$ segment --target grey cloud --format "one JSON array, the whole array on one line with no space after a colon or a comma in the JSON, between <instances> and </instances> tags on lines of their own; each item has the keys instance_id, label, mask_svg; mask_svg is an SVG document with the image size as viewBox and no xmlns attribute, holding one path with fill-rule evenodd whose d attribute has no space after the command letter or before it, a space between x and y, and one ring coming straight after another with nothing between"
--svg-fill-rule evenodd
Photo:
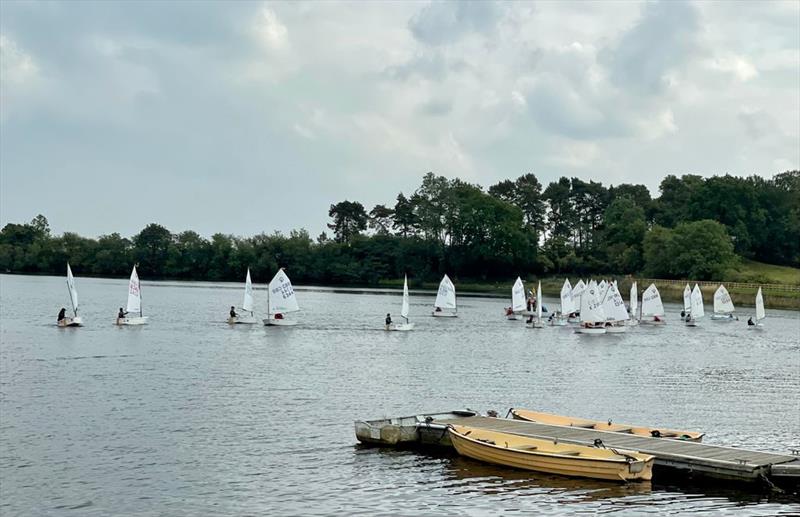
<instances>
[{"instance_id":1,"label":"grey cloud","mask_svg":"<svg viewBox=\"0 0 800 517\"><path fill-rule=\"evenodd\" d=\"M490 1L434 1L427 5L410 19L408 25L410 30L416 39L424 43L432 45L441 45L456 41L465 35L472 32L487 32L493 30L503 13L503 5L498 2Z\"/></svg>"},{"instance_id":2,"label":"grey cloud","mask_svg":"<svg viewBox=\"0 0 800 517\"><path fill-rule=\"evenodd\" d=\"M665 87L664 77L666 73L684 63L692 54L697 45L697 34L699 27L699 14L694 6L684 0L671 0L648 3L644 5L642 14L636 25L626 32L615 45L605 50L601 55L601 62L609 67L611 79L617 86L644 94L659 94Z\"/></svg>"},{"instance_id":3,"label":"grey cloud","mask_svg":"<svg viewBox=\"0 0 800 517\"><path fill-rule=\"evenodd\" d=\"M761 109L755 110L748 110L744 109L739 112L738 117L748 135L752 138L758 140L767 135L782 136L781 132L777 129L777 125L774 119L768 114Z\"/></svg>"},{"instance_id":4,"label":"grey cloud","mask_svg":"<svg viewBox=\"0 0 800 517\"><path fill-rule=\"evenodd\" d=\"M446 115L452 111L452 102L448 99L438 98L440 99L430 99L420 105L419 109L420 113L430 116L441 116Z\"/></svg>"}]
</instances>

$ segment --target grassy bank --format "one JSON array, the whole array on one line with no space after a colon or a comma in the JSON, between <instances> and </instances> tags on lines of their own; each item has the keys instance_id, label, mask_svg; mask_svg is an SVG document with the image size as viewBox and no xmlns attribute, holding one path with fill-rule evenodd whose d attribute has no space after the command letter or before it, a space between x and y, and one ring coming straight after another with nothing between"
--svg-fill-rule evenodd
<instances>
[{"instance_id":1,"label":"grassy bank","mask_svg":"<svg viewBox=\"0 0 800 517\"><path fill-rule=\"evenodd\" d=\"M754 307L756 291L761 286L766 308L800 310L800 269L772 265L749 261L743 261L742 265L735 270L730 271L725 283L735 305L739 307ZM606 275L597 277L616 279L624 298L627 299L632 280L638 281L640 294L651 282L655 283L664 301L682 303L684 286L688 283L693 287L695 280L653 280L620 275ZM453 279L459 292L471 292L510 297L510 292L514 277L507 280L494 282ZM564 276L538 278L534 277L524 278L526 289L534 289L537 282L541 279L543 295L558 297L564 281ZM713 305L713 295L720 282L699 282L709 311ZM416 282L410 282L413 288L434 290L438 289L438 283ZM381 281L380 285L386 287L402 287L402 279ZM578 275L567 275L573 284L578 280Z\"/></svg>"}]
</instances>

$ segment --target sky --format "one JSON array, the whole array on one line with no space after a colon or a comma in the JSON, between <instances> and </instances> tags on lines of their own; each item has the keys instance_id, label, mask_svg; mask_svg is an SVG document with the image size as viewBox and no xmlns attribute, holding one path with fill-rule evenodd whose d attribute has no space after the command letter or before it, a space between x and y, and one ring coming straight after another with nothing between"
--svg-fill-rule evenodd
<instances>
[{"instance_id":1,"label":"sky","mask_svg":"<svg viewBox=\"0 0 800 517\"><path fill-rule=\"evenodd\" d=\"M89 237L116 232L129 237L153 221L175 232L190 229L206 236L219 232L244 236L306 227L314 238L326 227L329 205L345 199L361 201L368 210L377 203L392 205L399 191L410 195L428 171L486 186L533 171L544 185L564 175L611 184L644 183L655 196L665 174L771 175L800 167L800 2L634 2L198 2L20 2L0 1L0 223L25 222L42 212L55 232L73 231Z\"/></svg>"}]
</instances>

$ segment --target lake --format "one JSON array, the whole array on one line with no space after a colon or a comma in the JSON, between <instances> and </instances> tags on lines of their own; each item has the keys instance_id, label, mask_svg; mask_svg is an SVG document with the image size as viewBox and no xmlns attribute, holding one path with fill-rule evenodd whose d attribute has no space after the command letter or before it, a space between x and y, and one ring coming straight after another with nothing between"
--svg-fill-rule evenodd
<instances>
[{"instance_id":1,"label":"lake","mask_svg":"<svg viewBox=\"0 0 800 517\"><path fill-rule=\"evenodd\" d=\"M616 513L768 515L800 513L799 500L722 488L593 482L503 469L461 458L357 446L352 421L470 407L481 411L493 409L504 415L510 406L562 414L707 432L706 442L785 453L800 440L800 314L769 310L764 332L746 330L747 307L739 323L702 322L700 328L685 328L678 320L679 306L667 304L668 324L662 328L638 327L621 336L582 336L566 328L528 329L501 316L506 299L460 296L458 319L430 318L435 293L411 293L411 318L417 329L407 333L382 331L385 314L400 315L401 293L370 290L347 292L324 288L297 287L300 327L227 326L228 307L241 304L243 284L148 282L142 272L145 327L114 327L115 312L126 302L127 280L76 278L86 328L64 329L54 326L58 308L70 305L64 278L0 275L0 512L4 515L455 515ZM257 279L256 309L263 314L266 302L265 279ZM705 293L708 312L712 293Z\"/></svg>"}]
</instances>

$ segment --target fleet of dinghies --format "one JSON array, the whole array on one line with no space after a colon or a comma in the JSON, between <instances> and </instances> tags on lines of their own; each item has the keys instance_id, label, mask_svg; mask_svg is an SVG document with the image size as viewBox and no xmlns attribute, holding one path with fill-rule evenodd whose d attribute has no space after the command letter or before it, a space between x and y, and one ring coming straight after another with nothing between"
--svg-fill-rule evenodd
<instances>
[{"instance_id":1,"label":"fleet of dinghies","mask_svg":"<svg viewBox=\"0 0 800 517\"><path fill-rule=\"evenodd\" d=\"M666 324L664 307L657 287L651 283L642 294L640 304L637 281L631 282L628 307L616 282L603 279L599 282L590 279L587 283L581 279L573 286L567 277L560 290L560 310L550 312L547 321L551 326L565 326L571 323L577 324L575 331L581 334L595 335L625 333L628 327L641 324L662 325ZM295 326L299 322L286 316L300 310L293 286L284 269L280 268L267 286L267 317L262 320L265 326ZM512 287L512 306L506 308L505 316L511 320L519 320L521 315L528 315L527 327L539 329L545 326L541 280L537 285L535 301L531 292L526 300L523 281L518 277ZM148 324L148 317L143 314L141 284L135 264L128 282L127 305L120 309L114 324L120 326L136 326ZM703 295L697 282L692 289L687 282L683 292L683 308L680 319L688 326L696 327L705 314ZM432 313L434 317L457 317L456 287L446 273L440 282ZM246 271L243 299L239 312L232 306L227 323L232 324L258 324L254 309L254 290L249 267ZM73 316L66 316L66 309L62 308L57 321L59 327L83 327L83 319L78 315L79 304L75 280L71 267L67 263L67 284ZM735 308L726 288L721 284L714 294L714 313L710 319L718 321L733 321L738 319L734 314ZM402 322L393 322L387 313L385 331L411 331L415 326L409 319L410 301L407 275L403 284L401 312ZM762 291L760 286L755 297L755 316L748 319L748 328L763 329L766 316Z\"/></svg>"}]
</instances>

